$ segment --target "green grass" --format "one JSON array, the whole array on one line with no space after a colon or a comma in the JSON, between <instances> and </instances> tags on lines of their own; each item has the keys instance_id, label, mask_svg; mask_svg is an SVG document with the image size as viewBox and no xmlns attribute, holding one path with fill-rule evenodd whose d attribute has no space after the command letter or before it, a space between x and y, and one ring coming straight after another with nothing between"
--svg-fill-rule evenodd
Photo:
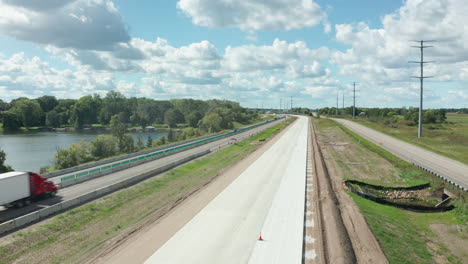
<instances>
[{"instance_id":1,"label":"green grass","mask_svg":"<svg viewBox=\"0 0 468 264\"><path fill-rule=\"evenodd\" d=\"M271 137L294 120L289 120L270 128L250 138L233 145L218 152L167 172L157 177L89 203L52 218L36 227L17 232L8 238L8 242L0 245L0 263L14 263L18 262L31 263L80 263L99 249L109 240L127 232L133 227L140 225L146 220L162 214L173 204L178 200L188 195L208 182L218 175L219 171L239 161L258 148L259 144L249 144L255 141Z\"/></svg>"},{"instance_id":2,"label":"green grass","mask_svg":"<svg viewBox=\"0 0 468 264\"><path fill-rule=\"evenodd\" d=\"M426 246L427 239L434 239L435 236L429 228L429 224L438 223L452 225L457 223L456 218L453 212L435 213L417 213L400 209L390 206L379 204L361 197L353 193L349 193L364 214L367 222L377 239L390 263L396 263L400 264L409 263L433 263L432 256ZM448 250L444 251L445 245L439 245L441 251L439 253L450 259L455 263L459 261L455 256L451 255Z\"/></svg>"},{"instance_id":3,"label":"green grass","mask_svg":"<svg viewBox=\"0 0 468 264\"><path fill-rule=\"evenodd\" d=\"M417 126L409 126L405 120L399 120L398 127L393 128L379 122L372 122L361 119L357 119L356 121L361 124L399 139L421 147L439 154L459 161L468 165L468 114L459 114L449 113L447 115L447 119L446 123L440 124L423 124L423 138L417 138Z\"/></svg>"},{"instance_id":4,"label":"green grass","mask_svg":"<svg viewBox=\"0 0 468 264\"><path fill-rule=\"evenodd\" d=\"M392 186L404 186L409 187L418 185L423 184L429 182L432 178L430 174L416 167L412 164L397 157L391 153L369 141L337 122L332 120L326 119L327 127L337 126L343 131L351 137L351 141L361 147L358 151L362 151L364 149L369 150L383 158L391 163L396 169L400 177L394 177L392 182ZM366 183L381 185L377 182L373 182L365 181Z\"/></svg>"},{"instance_id":5,"label":"green grass","mask_svg":"<svg viewBox=\"0 0 468 264\"><path fill-rule=\"evenodd\" d=\"M234 129L238 129L246 127L257 123L264 122L268 120L271 120L272 118L271 116L267 116L265 117L260 117L251 121L252 122L243 123L237 122L233 122L233 127Z\"/></svg>"},{"instance_id":6,"label":"green grass","mask_svg":"<svg viewBox=\"0 0 468 264\"><path fill-rule=\"evenodd\" d=\"M405 185L410 186L429 181L434 187L444 187L456 195L455 209L451 211L438 213L418 213L376 203L349 192L365 217L370 228L376 237L390 263L433 263L433 253L441 256L451 263L461 263L467 259L461 260L450 252L449 245L443 243L430 228L430 224L444 224L458 231L455 235L466 240L468 236L468 211L467 204L468 194L432 175L397 157L378 146L368 141L335 121L319 118L320 122L315 121L318 127L319 134L326 132L330 141L330 137L337 140L349 140L341 136L341 132L336 130L337 126L347 134L360 150L351 147L347 150L352 153L347 155L362 156L374 162L369 155L377 156L390 162L399 173L400 177L407 180ZM381 175L382 181L392 177L388 172ZM367 170L360 168L359 174L366 174ZM428 243L433 245L429 251ZM335 162L342 167L335 157ZM344 172L348 168L342 168ZM358 175L364 178L365 175ZM334 157L337 153L332 153Z\"/></svg>"},{"instance_id":7,"label":"green grass","mask_svg":"<svg viewBox=\"0 0 468 264\"><path fill-rule=\"evenodd\" d=\"M449 190L456 195L458 199L462 200L464 203L468 202L468 194L462 190L429 173L422 170L410 163L404 160L403 160L384 149L369 141L347 128L341 124L335 121L331 120L345 132L352 137L354 142L356 142L361 145L365 148L375 153L384 158L390 162L396 167L402 177L408 180L406 186L412 186L430 182L433 188L439 188L443 187Z\"/></svg>"}]
</instances>

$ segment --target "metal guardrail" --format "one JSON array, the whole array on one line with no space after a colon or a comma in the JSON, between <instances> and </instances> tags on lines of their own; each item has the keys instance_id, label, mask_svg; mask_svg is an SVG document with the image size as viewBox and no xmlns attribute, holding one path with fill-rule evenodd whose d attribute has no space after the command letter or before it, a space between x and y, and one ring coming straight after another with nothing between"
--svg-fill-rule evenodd
<instances>
[{"instance_id":1,"label":"metal guardrail","mask_svg":"<svg viewBox=\"0 0 468 264\"><path fill-rule=\"evenodd\" d=\"M233 131L223 134L212 137L198 141L192 142L192 143L163 150L142 156L120 162L98 168L88 170L67 176L61 178L60 181L63 182L71 180L90 175L91 174L98 173L106 170L110 170L114 168L132 163L138 162L138 161L164 154L169 152L173 152L182 149L189 148L195 145L231 136L232 135L238 134L257 127L279 120L280 119L273 119L267 121L250 126ZM279 118L281 119L285 117Z\"/></svg>"}]
</instances>

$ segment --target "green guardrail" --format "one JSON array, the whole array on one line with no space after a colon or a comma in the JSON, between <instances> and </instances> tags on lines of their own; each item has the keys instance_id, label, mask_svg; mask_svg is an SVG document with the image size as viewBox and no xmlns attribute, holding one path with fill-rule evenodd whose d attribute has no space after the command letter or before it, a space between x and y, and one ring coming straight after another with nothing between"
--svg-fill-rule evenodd
<instances>
[{"instance_id":1,"label":"green guardrail","mask_svg":"<svg viewBox=\"0 0 468 264\"><path fill-rule=\"evenodd\" d=\"M95 169L93 169L71 175L61 178L61 182L67 181L99 172L107 170L138 161L166 153L186 148L193 146L197 144L203 143L217 139L222 138L241 133L248 130L255 128L259 126L267 124L279 119L273 119L275 120L270 120L257 124L226 133L205 139L180 146L163 150L143 156L124 161L105 166Z\"/></svg>"}]
</instances>

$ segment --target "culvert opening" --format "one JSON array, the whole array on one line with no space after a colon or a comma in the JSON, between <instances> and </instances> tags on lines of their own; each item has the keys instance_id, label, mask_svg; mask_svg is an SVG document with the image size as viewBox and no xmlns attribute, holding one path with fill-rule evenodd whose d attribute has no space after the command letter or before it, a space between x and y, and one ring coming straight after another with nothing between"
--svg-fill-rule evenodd
<instances>
[{"instance_id":1,"label":"culvert opening","mask_svg":"<svg viewBox=\"0 0 468 264\"><path fill-rule=\"evenodd\" d=\"M419 212L439 212L451 210L454 208L453 201L444 189L440 188L432 191L429 183L410 187L390 187L374 185L354 180L346 180L344 183L350 191L362 197L381 204L389 205L408 210Z\"/></svg>"}]
</instances>

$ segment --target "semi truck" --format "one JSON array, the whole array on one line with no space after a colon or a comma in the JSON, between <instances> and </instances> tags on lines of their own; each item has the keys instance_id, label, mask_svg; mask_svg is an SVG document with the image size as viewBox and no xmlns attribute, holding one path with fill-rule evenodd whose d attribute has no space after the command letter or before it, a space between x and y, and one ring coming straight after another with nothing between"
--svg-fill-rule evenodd
<instances>
[{"instance_id":1,"label":"semi truck","mask_svg":"<svg viewBox=\"0 0 468 264\"><path fill-rule=\"evenodd\" d=\"M14 171L0 174L0 206L11 207L15 206L20 207L30 204L32 200L42 197L53 197L57 192L58 188L54 183L34 172L18 172Z\"/></svg>"}]
</instances>

